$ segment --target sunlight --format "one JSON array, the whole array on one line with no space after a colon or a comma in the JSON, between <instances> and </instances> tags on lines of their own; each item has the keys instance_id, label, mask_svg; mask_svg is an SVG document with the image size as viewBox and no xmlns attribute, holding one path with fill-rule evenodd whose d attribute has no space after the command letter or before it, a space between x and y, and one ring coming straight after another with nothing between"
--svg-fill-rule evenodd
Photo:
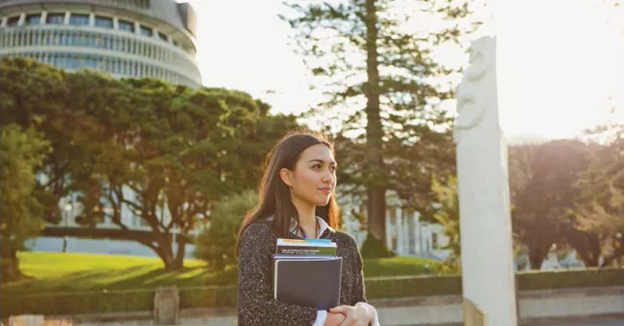
<instances>
[{"instance_id":1,"label":"sunlight","mask_svg":"<svg viewBox=\"0 0 625 326\"><path fill-rule=\"evenodd\" d=\"M496 12L496 20L485 24L472 38L497 33L499 37L498 48L498 75L502 124L507 137L571 138L585 129L608 120L623 122L623 15L622 6L616 10L610 2L553 0L515 0L505 2L505 6L496 6L497 2L489 2L491 7L477 7L481 17L491 16L487 10ZM279 0L260 2L249 0L211 1L192 0L198 16L198 60L205 86L240 89L271 104L273 113L300 113L323 100L320 90L310 90L309 86L316 83L288 43L288 37L291 32L289 25L276 16L284 10ZM435 51L437 60L447 66L466 66L469 57L458 47L449 46ZM452 81L457 84L459 75L440 79L441 83ZM455 101L445 101L442 106L455 111Z\"/></svg>"}]
</instances>

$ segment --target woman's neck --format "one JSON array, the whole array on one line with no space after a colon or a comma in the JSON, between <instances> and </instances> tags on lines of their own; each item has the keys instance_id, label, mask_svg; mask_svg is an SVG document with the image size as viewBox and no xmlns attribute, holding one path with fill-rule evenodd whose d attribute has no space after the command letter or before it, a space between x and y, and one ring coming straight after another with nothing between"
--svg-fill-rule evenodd
<instances>
[{"instance_id":1,"label":"woman's neck","mask_svg":"<svg viewBox=\"0 0 625 326\"><path fill-rule=\"evenodd\" d=\"M298 212L298 224L306 234L309 237L316 237L317 229L317 224L315 212L316 211L316 207L307 203L300 202L292 199L293 204Z\"/></svg>"}]
</instances>

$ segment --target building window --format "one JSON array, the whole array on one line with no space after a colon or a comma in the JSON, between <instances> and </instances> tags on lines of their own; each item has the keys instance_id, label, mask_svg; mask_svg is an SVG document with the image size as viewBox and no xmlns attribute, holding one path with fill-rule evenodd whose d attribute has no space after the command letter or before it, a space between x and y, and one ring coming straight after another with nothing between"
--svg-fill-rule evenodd
<instances>
[{"instance_id":1,"label":"building window","mask_svg":"<svg viewBox=\"0 0 625 326\"><path fill-rule=\"evenodd\" d=\"M82 26L89 25L89 15L81 14L71 14L70 20L70 24L73 25L80 25Z\"/></svg>"},{"instance_id":2,"label":"building window","mask_svg":"<svg viewBox=\"0 0 625 326\"><path fill-rule=\"evenodd\" d=\"M435 249L439 249L438 239L438 235L435 233L433 233L432 236L432 248Z\"/></svg>"},{"instance_id":3,"label":"building window","mask_svg":"<svg viewBox=\"0 0 625 326\"><path fill-rule=\"evenodd\" d=\"M46 22L48 24L62 24L64 23L65 15L64 13L50 13L47 15Z\"/></svg>"},{"instance_id":4,"label":"building window","mask_svg":"<svg viewBox=\"0 0 625 326\"><path fill-rule=\"evenodd\" d=\"M153 35L152 33L152 29L148 27L141 25L140 26L140 34L142 35L151 37Z\"/></svg>"},{"instance_id":5,"label":"building window","mask_svg":"<svg viewBox=\"0 0 625 326\"><path fill-rule=\"evenodd\" d=\"M30 14L32 15L27 15L26 18L25 23L28 24L40 24L41 22L41 14Z\"/></svg>"},{"instance_id":6,"label":"building window","mask_svg":"<svg viewBox=\"0 0 625 326\"><path fill-rule=\"evenodd\" d=\"M95 16L95 26L105 28L113 28L113 20L114 19L105 17L99 16Z\"/></svg>"},{"instance_id":7,"label":"building window","mask_svg":"<svg viewBox=\"0 0 625 326\"><path fill-rule=\"evenodd\" d=\"M160 32L158 32L158 35L160 39L166 42L168 42L168 39L166 35Z\"/></svg>"},{"instance_id":8,"label":"building window","mask_svg":"<svg viewBox=\"0 0 625 326\"><path fill-rule=\"evenodd\" d=\"M118 22L118 26L119 30L127 31L129 32L133 32L134 34L135 28L134 23L128 21L120 20Z\"/></svg>"},{"instance_id":9,"label":"building window","mask_svg":"<svg viewBox=\"0 0 625 326\"><path fill-rule=\"evenodd\" d=\"M12 17L8 18L7 22L7 26L17 26L19 22L20 17L18 16L14 16L16 17Z\"/></svg>"}]
</instances>

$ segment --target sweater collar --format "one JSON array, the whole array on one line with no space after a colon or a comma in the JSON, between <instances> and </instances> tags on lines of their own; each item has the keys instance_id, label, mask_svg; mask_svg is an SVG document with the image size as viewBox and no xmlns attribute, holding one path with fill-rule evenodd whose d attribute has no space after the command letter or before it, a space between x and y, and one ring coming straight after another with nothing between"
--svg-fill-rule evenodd
<instances>
[{"instance_id":1,"label":"sweater collar","mask_svg":"<svg viewBox=\"0 0 625 326\"><path fill-rule=\"evenodd\" d=\"M325 238L332 234L336 232L334 229L329 226L325 220L318 216L316 216L317 223L319 224L319 238ZM293 217L291 220L289 231L291 236L294 238L304 239L305 238L304 234L300 228L299 229L299 224L297 218ZM266 219L269 221L273 221L273 216Z\"/></svg>"}]
</instances>

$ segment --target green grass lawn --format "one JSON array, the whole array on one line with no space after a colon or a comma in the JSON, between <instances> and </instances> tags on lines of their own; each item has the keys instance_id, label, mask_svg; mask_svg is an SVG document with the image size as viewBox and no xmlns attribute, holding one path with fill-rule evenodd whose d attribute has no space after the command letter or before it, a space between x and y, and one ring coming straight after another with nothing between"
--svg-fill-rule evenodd
<instances>
[{"instance_id":1,"label":"green grass lawn","mask_svg":"<svg viewBox=\"0 0 625 326\"><path fill-rule=\"evenodd\" d=\"M211 272L204 261L196 260L185 260L183 271L163 271L163 264L160 259L129 256L125 256L67 253L24 252L19 254L20 266L23 273L32 278L2 285L2 295L59 292L64 292L141 289L151 289L167 285L175 285L182 287L235 284L237 279L237 265L227 266L225 271ZM426 259L407 257L394 257L392 258L365 260L363 270L366 277L397 276L422 274L426 263L430 263L430 270L434 270L438 262Z\"/></svg>"}]
</instances>

